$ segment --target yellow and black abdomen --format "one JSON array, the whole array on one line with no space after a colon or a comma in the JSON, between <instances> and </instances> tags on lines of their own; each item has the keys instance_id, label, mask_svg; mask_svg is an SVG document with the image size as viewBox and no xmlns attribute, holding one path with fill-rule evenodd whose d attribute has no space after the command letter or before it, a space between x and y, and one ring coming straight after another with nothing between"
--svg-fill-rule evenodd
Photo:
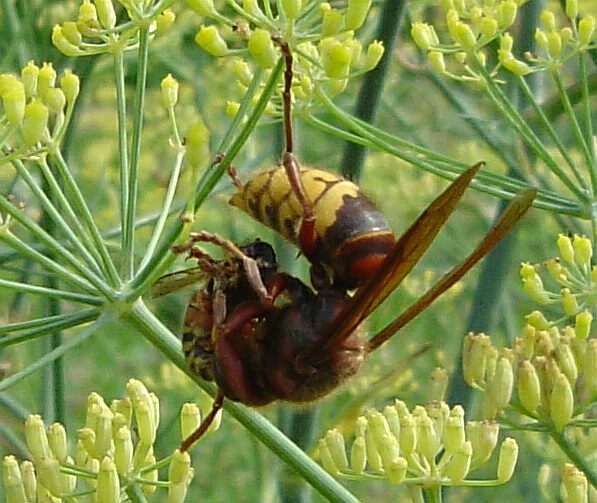
<instances>
[{"instance_id":1,"label":"yellow and black abdomen","mask_svg":"<svg viewBox=\"0 0 597 503\"><path fill-rule=\"evenodd\" d=\"M315 240L314 253L305 253L312 263L323 266L333 278L335 283L347 288L357 287L377 269L392 248L395 241L394 235L383 215L355 184L326 171L310 168L301 168L300 173L306 195L312 205L315 219L314 236ZM250 178L238 193L231 198L230 203L246 212L257 220L274 229L305 251L298 238L304 210L290 185L284 167L279 167L270 170L259 172Z\"/></svg>"}]
</instances>

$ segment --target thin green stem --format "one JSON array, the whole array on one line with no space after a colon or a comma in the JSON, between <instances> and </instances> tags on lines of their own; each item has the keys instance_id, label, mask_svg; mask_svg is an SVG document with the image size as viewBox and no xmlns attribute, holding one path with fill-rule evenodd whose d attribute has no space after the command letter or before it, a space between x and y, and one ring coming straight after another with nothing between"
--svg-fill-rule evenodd
<instances>
[{"instance_id":1,"label":"thin green stem","mask_svg":"<svg viewBox=\"0 0 597 503\"><path fill-rule=\"evenodd\" d=\"M592 116L591 95L589 89L589 82L586 65L586 56L583 50L579 54L580 83L582 91L582 104L585 140L589 147L592 161L589 166L591 179L593 184L593 194L597 194L597 162L595 149L591 148L594 141L594 136L592 120Z\"/></svg>"},{"instance_id":2,"label":"thin green stem","mask_svg":"<svg viewBox=\"0 0 597 503\"><path fill-rule=\"evenodd\" d=\"M85 199L78 186L61 152L58 150L55 155L50 157L54 164L72 200L74 208L78 213L79 218L83 222L91 236L94 245L102 260L103 270L107 273L107 278L112 286L118 286L120 283L116 269L107 249L103 239Z\"/></svg>"},{"instance_id":3,"label":"thin green stem","mask_svg":"<svg viewBox=\"0 0 597 503\"><path fill-rule=\"evenodd\" d=\"M180 177L182 164L184 157L184 151L180 150L177 154L173 170L171 175L161 211L155 226L153 232L142 259L139 268L143 269L154 253L159 241L162 236L165 226L174 198ZM133 222L133 228L135 227Z\"/></svg>"},{"instance_id":4,"label":"thin green stem","mask_svg":"<svg viewBox=\"0 0 597 503\"><path fill-rule=\"evenodd\" d=\"M424 499L426 503L442 503L441 488L440 484L435 486L427 487L423 488Z\"/></svg>"},{"instance_id":5,"label":"thin green stem","mask_svg":"<svg viewBox=\"0 0 597 503\"><path fill-rule=\"evenodd\" d=\"M127 234L131 231L127 228L128 222L127 218L128 212L129 189L128 158L128 142L126 126L126 110L125 73L124 68L123 51L114 52L115 79L116 97L117 101L118 127L119 167L120 195L120 205L121 247L121 251L126 249Z\"/></svg>"},{"instance_id":6,"label":"thin green stem","mask_svg":"<svg viewBox=\"0 0 597 503\"><path fill-rule=\"evenodd\" d=\"M27 283L22 283L8 280L0 279L0 288L4 288L19 292L59 298L65 300L98 306L102 305L104 301L99 297L81 294L73 292L47 288L42 286L34 285Z\"/></svg>"},{"instance_id":7,"label":"thin green stem","mask_svg":"<svg viewBox=\"0 0 597 503\"><path fill-rule=\"evenodd\" d=\"M549 433L550 437L555 441L564 453L576 467L584 473L588 481L593 487L597 489L597 472L594 471L588 460L579 453L575 446L568 442L563 432L557 431L552 429Z\"/></svg>"},{"instance_id":8,"label":"thin green stem","mask_svg":"<svg viewBox=\"0 0 597 503\"><path fill-rule=\"evenodd\" d=\"M589 188L585 179L578 170L574 161L568 152L568 148L562 144L559 136L544 113L540 105L536 100L534 94L528 85L525 79L521 76L517 76L517 81L526 98L531 105L540 123L541 127L545 129L552 140L557 147L562 156L571 169L578 183L586 190Z\"/></svg>"},{"instance_id":9,"label":"thin green stem","mask_svg":"<svg viewBox=\"0 0 597 503\"><path fill-rule=\"evenodd\" d=\"M269 422L255 411L243 405L226 399L223 408L252 433L252 434L275 454L292 467L328 501L337 502L355 502L359 501ZM159 349L177 366L186 373L204 390L214 396L214 386L207 383L189 371L180 348L180 342L153 314L140 300L133 304L132 309L126 316L127 321ZM196 448L201 449L200 443Z\"/></svg>"},{"instance_id":10,"label":"thin green stem","mask_svg":"<svg viewBox=\"0 0 597 503\"><path fill-rule=\"evenodd\" d=\"M98 318L101 313L100 309L87 309L77 313L51 316L43 318L49 321L43 325L25 330L21 330L16 334L0 337L0 349L8 346L24 342L28 342L54 332L71 328L93 321ZM38 323L41 319L31 320ZM3 331L6 328L2 327Z\"/></svg>"},{"instance_id":11,"label":"thin green stem","mask_svg":"<svg viewBox=\"0 0 597 503\"><path fill-rule=\"evenodd\" d=\"M0 241L4 242L23 256L27 257L43 266L46 269L59 275L63 280L71 283L91 294L97 294L97 289L90 282L74 273L60 264L47 257L48 256L37 251L12 234L9 230L3 230L0 234ZM54 247L48 246L49 249L54 250ZM2 206L2 199L0 199L0 206ZM74 260L74 257L70 257Z\"/></svg>"},{"instance_id":12,"label":"thin green stem","mask_svg":"<svg viewBox=\"0 0 597 503\"><path fill-rule=\"evenodd\" d=\"M129 189L126 210L126 223L124 229L124 240L123 259L124 274L127 279L132 279L134 271L134 222L136 214L141 143L145 94L147 75L147 69L149 46L149 35L147 27L142 27L139 31L139 47L137 55L136 88L133 115L133 123L131 153L128 174Z\"/></svg>"},{"instance_id":13,"label":"thin green stem","mask_svg":"<svg viewBox=\"0 0 597 503\"><path fill-rule=\"evenodd\" d=\"M581 151L587 167L591 167L593 163L593 159L590 150L591 140L587 143L584 136L573 109L564 84L559 72L555 71L552 75L556 84L566 114L573 134L576 139L578 147ZM591 181L593 187L597 187L597 179L593 178ZM591 168L589 172L592 177L595 175L594 170Z\"/></svg>"},{"instance_id":14,"label":"thin green stem","mask_svg":"<svg viewBox=\"0 0 597 503\"><path fill-rule=\"evenodd\" d=\"M29 366L19 370L0 382L0 392L4 391L16 383L63 356L68 352L86 340L97 330L113 318L112 314L103 313L92 325L85 328L70 338L63 344L52 351L44 355Z\"/></svg>"},{"instance_id":15,"label":"thin green stem","mask_svg":"<svg viewBox=\"0 0 597 503\"><path fill-rule=\"evenodd\" d=\"M31 191L33 195L37 198L41 207L52 220L59 230L69 241L93 271L97 274L101 274L98 264L87 248L84 245L74 233L53 203L39 186L24 165L19 161L14 161L13 164L18 174ZM50 189L52 196L59 199L62 193L55 180L48 172L49 168L43 159L39 164ZM72 213L71 225L77 225L76 217ZM61 208L71 217L71 215L65 207Z\"/></svg>"}]
</instances>

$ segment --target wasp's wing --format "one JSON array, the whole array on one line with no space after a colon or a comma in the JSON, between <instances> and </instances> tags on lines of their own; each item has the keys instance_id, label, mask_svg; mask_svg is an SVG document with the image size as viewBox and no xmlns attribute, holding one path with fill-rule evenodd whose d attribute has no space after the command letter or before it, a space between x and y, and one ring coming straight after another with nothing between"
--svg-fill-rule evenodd
<instances>
[{"instance_id":1,"label":"wasp's wing","mask_svg":"<svg viewBox=\"0 0 597 503\"><path fill-rule=\"evenodd\" d=\"M432 287L422 296L410 306L397 318L371 339L366 346L366 351L371 352L382 344L413 319L442 294L453 285L471 268L493 248L502 237L506 234L531 206L536 194L536 190L526 190L517 195L506 208L498 221L487 233L479 244L468 257L448 272Z\"/></svg>"},{"instance_id":2,"label":"wasp's wing","mask_svg":"<svg viewBox=\"0 0 597 503\"><path fill-rule=\"evenodd\" d=\"M174 272L160 277L152 287L150 293L153 298L157 298L174 292L198 282L205 281L207 277L206 273L198 267L193 267L183 270Z\"/></svg>"},{"instance_id":3,"label":"wasp's wing","mask_svg":"<svg viewBox=\"0 0 597 503\"><path fill-rule=\"evenodd\" d=\"M397 241L392 252L386 259L376 274L358 289L339 317L338 323L328 329L329 333L323 348L319 348L318 354L325 354L325 350L333 347L348 337L358 326L398 285L413 268L430 245L445 222L454 209L482 163L478 163L464 172L442 193L430 204L416 220L400 237Z\"/></svg>"}]
</instances>

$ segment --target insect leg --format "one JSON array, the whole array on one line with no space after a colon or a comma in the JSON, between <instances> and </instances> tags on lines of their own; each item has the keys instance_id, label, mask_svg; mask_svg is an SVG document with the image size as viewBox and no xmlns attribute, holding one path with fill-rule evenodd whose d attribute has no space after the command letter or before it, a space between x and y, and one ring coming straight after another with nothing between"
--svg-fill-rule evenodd
<instances>
[{"instance_id":1,"label":"insect leg","mask_svg":"<svg viewBox=\"0 0 597 503\"><path fill-rule=\"evenodd\" d=\"M211 410L201 423L198 428L187 437L182 443L179 448L180 452L185 452L189 450L196 441L200 439L212 423L216 415L223 405L224 395L221 389L218 388Z\"/></svg>"},{"instance_id":2,"label":"insect leg","mask_svg":"<svg viewBox=\"0 0 597 503\"><path fill-rule=\"evenodd\" d=\"M536 190L525 190L517 195L506 208L496 223L487 233L471 254L447 273L432 287L408 308L397 318L376 335L366 344L365 350L368 354L380 346L419 314L442 294L453 285L470 269L493 248L502 237L512 228L531 206L536 194Z\"/></svg>"}]
</instances>

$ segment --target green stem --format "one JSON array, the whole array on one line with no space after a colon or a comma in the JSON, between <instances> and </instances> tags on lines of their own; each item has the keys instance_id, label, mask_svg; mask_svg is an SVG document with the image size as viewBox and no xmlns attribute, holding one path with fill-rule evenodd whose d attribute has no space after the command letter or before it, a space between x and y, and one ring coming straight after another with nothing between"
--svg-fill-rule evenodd
<instances>
[{"instance_id":1,"label":"green stem","mask_svg":"<svg viewBox=\"0 0 597 503\"><path fill-rule=\"evenodd\" d=\"M275 454L292 467L328 501L337 502L355 502L359 501L277 429L255 411L243 405L226 399L223 408L252 433L252 434ZM214 386L207 383L189 371L180 348L180 342L153 314L140 300L133 304L132 309L126 316L127 321L144 335L151 342L164 353L166 357L193 379L201 388L214 396Z\"/></svg>"},{"instance_id":2,"label":"green stem","mask_svg":"<svg viewBox=\"0 0 597 503\"><path fill-rule=\"evenodd\" d=\"M19 333L12 335L0 337L0 348L23 342L27 342L54 332L71 328L93 321L100 315L101 311L97 309L87 309L76 313L56 315L21 323L12 324L2 327L2 331L6 331L12 325L23 325L28 322L32 327L28 329L20 329ZM48 320L42 324L43 320Z\"/></svg>"},{"instance_id":3,"label":"green stem","mask_svg":"<svg viewBox=\"0 0 597 503\"><path fill-rule=\"evenodd\" d=\"M107 250L106 245L96 224L92 214L62 154L60 151L56 151L54 157L50 157L54 164L64 184L66 189L71 197L74 209L78 212L78 216L85 226L91 236L92 242L99 255L102 259L102 270L104 270L111 285L115 286L120 284L115 266Z\"/></svg>"},{"instance_id":4,"label":"green stem","mask_svg":"<svg viewBox=\"0 0 597 503\"><path fill-rule=\"evenodd\" d=\"M517 75L517 81L525 96L529 103L530 103L541 126L548 134L557 147L562 156L571 169L577 181L584 189L588 190L588 186L585 179L578 170L574 161L568 152L569 149L564 146L561 141L559 136L544 113L541 107L535 98L534 94L523 77Z\"/></svg>"},{"instance_id":5,"label":"green stem","mask_svg":"<svg viewBox=\"0 0 597 503\"><path fill-rule=\"evenodd\" d=\"M587 143L584 136L573 109L569 98L566 92L566 89L559 72L555 71L553 75L561 100L574 136L576 138L577 144L584 158L587 167L591 167L593 164L593 159L590 150L590 146L592 143L592 139ZM592 178L592 186L597 188L597 179ZM590 168L589 172L592 177L595 175L594 170Z\"/></svg>"},{"instance_id":6,"label":"green stem","mask_svg":"<svg viewBox=\"0 0 597 503\"><path fill-rule=\"evenodd\" d=\"M27 293L53 297L74 302L78 302L96 306L100 306L105 302L99 297L86 295L64 290L52 289L46 287L24 283L16 282L8 280L0 279L0 288L5 288L17 292Z\"/></svg>"},{"instance_id":7,"label":"green stem","mask_svg":"<svg viewBox=\"0 0 597 503\"><path fill-rule=\"evenodd\" d=\"M148 27L139 29L139 47L137 55L136 90L134 104L131 155L128 173L128 199L126 207L126 223L124 229L124 274L127 279L132 279L134 271L134 221L136 214L141 143L145 92L147 76L147 69L149 45Z\"/></svg>"},{"instance_id":8,"label":"green stem","mask_svg":"<svg viewBox=\"0 0 597 503\"><path fill-rule=\"evenodd\" d=\"M424 499L426 503L442 503L441 486L439 485L429 487L424 487L423 489Z\"/></svg>"},{"instance_id":9,"label":"green stem","mask_svg":"<svg viewBox=\"0 0 597 503\"><path fill-rule=\"evenodd\" d=\"M577 468L584 473L588 482L597 490L597 473L593 469L586 458L582 456L572 444L568 442L563 432L557 431L552 429L549 433L550 437L555 441L564 453Z\"/></svg>"},{"instance_id":10,"label":"green stem","mask_svg":"<svg viewBox=\"0 0 597 503\"><path fill-rule=\"evenodd\" d=\"M124 60L122 51L114 52L115 81L118 121L119 171L120 191L120 206L121 246L121 250L125 250L126 246L127 236L130 231L127 226L127 222L129 193L128 156L128 140L126 126L126 112L127 108L126 103Z\"/></svg>"},{"instance_id":11,"label":"green stem","mask_svg":"<svg viewBox=\"0 0 597 503\"><path fill-rule=\"evenodd\" d=\"M113 316L104 314L91 325L83 329L75 335L71 337L60 346L38 359L30 365L14 373L0 382L0 392L4 391L21 380L27 377L33 373L60 358L87 339L97 330L108 322L112 320Z\"/></svg>"},{"instance_id":12,"label":"green stem","mask_svg":"<svg viewBox=\"0 0 597 503\"><path fill-rule=\"evenodd\" d=\"M597 164L596 153L593 147L594 137L592 117L591 95L589 89L589 81L587 73L585 52L580 52L579 57L580 83L582 90L582 104L585 140L589 148L591 156L591 162L589 166L591 179L593 184L593 194L597 194Z\"/></svg>"}]
</instances>

